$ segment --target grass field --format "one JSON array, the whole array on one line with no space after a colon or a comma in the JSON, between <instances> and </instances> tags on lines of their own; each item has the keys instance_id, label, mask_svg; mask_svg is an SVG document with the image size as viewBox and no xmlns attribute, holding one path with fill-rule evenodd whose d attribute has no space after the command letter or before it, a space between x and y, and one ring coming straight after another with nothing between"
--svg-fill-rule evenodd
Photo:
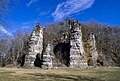
<instances>
[{"instance_id":1,"label":"grass field","mask_svg":"<svg viewBox=\"0 0 120 81\"><path fill-rule=\"evenodd\" d=\"M120 81L120 68L108 67L110 68L106 67L97 67L97 68L81 69L72 69L68 68L54 69L50 69L46 70L35 68L37 69L26 69L10 68L0 68L0 81Z\"/></svg>"}]
</instances>

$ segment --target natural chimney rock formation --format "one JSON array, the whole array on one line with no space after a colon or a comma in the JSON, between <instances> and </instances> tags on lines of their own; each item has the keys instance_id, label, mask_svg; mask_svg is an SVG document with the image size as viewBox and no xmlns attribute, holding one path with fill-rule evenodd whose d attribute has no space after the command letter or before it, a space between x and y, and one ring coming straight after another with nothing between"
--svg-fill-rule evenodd
<instances>
[{"instance_id":1,"label":"natural chimney rock formation","mask_svg":"<svg viewBox=\"0 0 120 81\"><path fill-rule=\"evenodd\" d=\"M70 31L63 31L60 35L60 39L57 45L57 42L56 45L52 46L49 42L46 48L44 49L45 51L43 52L43 28L38 24L32 32L30 38L28 46L29 44L28 54L26 54L25 59L24 67L28 68L31 67L38 66L36 67L41 67L45 69L45 68L62 67L79 68L87 68L89 63L86 62L89 61L87 54L87 52L85 55L84 47L83 43L82 38L81 26L77 20L69 20L68 23L70 27ZM89 41L88 39L87 44L89 45L88 52L89 50L90 60L90 65L95 66L97 65L98 58L98 54L96 48L96 43L94 33L90 33L89 37Z\"/></svg>"},{"instance_id":2,"label":"natural chimney rock formation","mask_svg":"<svg viewBox=\"0 0 120 81\"><path fill-rule=\"evenodd\" d=\"M26 54L24 67L29 68L30 67L34 67L34 63L35 65L34 61L35 63L36 57L40 62L41 58L41 57L43 49L43 28L41 27L42 26L38 24L38 26L36 26L34 30L33 29L32 33L30 37L29 44L29 52L30 53ZM40 57L37 57L38 56Z\"/></svg>"},{"instance_id":3,"label":"natural chimney rock formation","mask_svg":"<svg viewBox=\"0 0 120 81\"><path fill-rule=\"evenodd\" d=\"M48 44L45 50L45 53L43 55L43 63L42 67L45 68L53 68L52 60L53 56L51 55L53 55L52 50L52 48L50 44Z\"/></svg>"},{"instance_id":4,"label":"natural chimney rock formation","mask_svg":"<svg viewBox=\"0 0 120 81\"><path fill-rule=\"evenodd\" d=\"M97 65L98 53L96 49L96 42L95 38L94 33L90 33L89 38L90 49L91 57L92 55L93 66L96 66Z\"/></svg>"},{"instance_id":5,"label":"natural chimney rock formation","mask_svg":"<svg viewBox=\"0 0 120 81\"><path fill-rule=\"evenodd\" d=\"M73 68L84 68L88 67L86 56L84 50L84 48L82 40L82 34L80 24L75 20L73 21L71 21L70 26L71 33L70 46L71 44L70 53L70 67Z\"/></svg>"}]
</instances>

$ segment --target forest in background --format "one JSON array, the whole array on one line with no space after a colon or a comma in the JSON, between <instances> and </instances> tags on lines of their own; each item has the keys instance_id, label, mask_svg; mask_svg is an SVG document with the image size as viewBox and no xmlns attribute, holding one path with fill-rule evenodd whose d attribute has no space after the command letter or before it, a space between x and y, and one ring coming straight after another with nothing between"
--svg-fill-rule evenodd
<instances>
[{"instance_id":1,"label":"forest in background","mask_svg":"<svg viewBox=\"0 0 120 81\"><path fill-rule=\"evenodd\" d=\"M120 50L119 52L120 46L120 27L116 26L100 25L102 24L91 22L93 23L81 23L81 28L83 36L83 42L85 51L88 58L88 65L90 61L89 56L90 55L89 49L89 47L90 49L88 41L89 37L89 33L92 32L95 34L96 41L96 45L99 56L98 60L101 66L120 66ZM1 33L0 46L0 66L19 66L21 65L21 62L23 62L23 55L27 54L28 52L28 46L29 38L31 34L31 32L30 31L20 30L22 31L17 31L12 38L6 35ZM61 34L65 32L69 32L69 27L66 22L66 20L64 21L59 22L56 24L53 23L45 25L44 30L44 48L45 48L48 41L50 41L53 46L54 46L61 42L60 39L59 40ZM58 59L60 59L59 57Z\"/></svg>"}]
</instances>

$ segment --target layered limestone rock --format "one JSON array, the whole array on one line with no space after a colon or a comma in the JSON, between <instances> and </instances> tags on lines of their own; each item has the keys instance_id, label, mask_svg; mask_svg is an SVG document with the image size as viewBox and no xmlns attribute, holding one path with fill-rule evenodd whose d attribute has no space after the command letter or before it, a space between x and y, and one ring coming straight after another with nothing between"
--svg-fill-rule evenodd
<instances>
[{"instance_id":1,"label":"layered limestone rock","mask_svg":"<svg viewBox=\"0 0 120 81\"><path fill-rule=\"evenodd\" d=\"M96 49L96 42L94 33L90 33L89 38L90 49L91 57L92 55L93 66L96 66L97 65L98 53Z\"/></svg>"},{"instance_id":2,"label":"layered limestone rock","mask_svg":"<svg viewBox=\"0 0 120 81\"><path fill-rule=\"evenodd\" d=\"M43 27L42 29L41 25L37 25L39 26L36 26L34 30L33 29L32 33L30 37L29 44L29 52L30 53L26 54L24 67L34 67L34 64L36 63L34 63L36 59L36 58L40 60L38 61L40 61L42 52L43 50ZM40 63L38 62L36 62L38 63ZM39 65L41 64L37 64ZM38 56L39 56L40 57L38 57Z\"/></svg>"},{"instance_id":3,"label":"layered limestone rock","mask_svg":"<svg viewBox=\"0 0 120 81\"><path fill-rule=\"evenodd\" d=\"M70 53L70 67L73 68L84 68L88 67L86 56L84 50L82 39L82 34L80 24L75 20L70 23L71 33L70 46L71 44Z\"/></svg>"},{"instance_id":4,"label":"layered limestone rock","mask_svg":"<svg viewBox=\"0 0 120 81\"><path fill-rule=\"evenodd\" d=\"M48 44L46 48L45 53L43 55L43 63L42 68L52 68L53 67L52 60L53 56L51 55L53 55L52 48L50 44Z\"/></svg>"},{"instance_id":5,"label":"layered limestone rock","mask_svg":"<svg viewBox=\"0 0 120 81\"><path fill-rule=\"evenodd\" d=\"M62 43L66 43L69 42L68 37L68 32L62 32L61 37L60 38L62 39L60 39Z\"/></svg>"}]
</instances>

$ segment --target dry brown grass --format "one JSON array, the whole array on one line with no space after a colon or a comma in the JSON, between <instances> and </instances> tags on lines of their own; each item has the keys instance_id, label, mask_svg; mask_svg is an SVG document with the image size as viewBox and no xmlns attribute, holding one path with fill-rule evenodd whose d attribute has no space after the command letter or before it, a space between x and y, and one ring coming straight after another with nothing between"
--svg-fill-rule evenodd
<instances>
[{"instance_id":1,"label":"dry brown grass","mask_svg":"<svg viewBox=\"0 0 120 81\"><path fill-rule=\"evenodd\" d=\"M79 69L75 69L67 68L51 69L45 70L37 68L35 69L25 69L19 68L21 69L15 68L0 68L0 81L120 81L119 78L120 80L120 68L110 67L98 67L96 68Z\"/></svg>"}]
</instances>

